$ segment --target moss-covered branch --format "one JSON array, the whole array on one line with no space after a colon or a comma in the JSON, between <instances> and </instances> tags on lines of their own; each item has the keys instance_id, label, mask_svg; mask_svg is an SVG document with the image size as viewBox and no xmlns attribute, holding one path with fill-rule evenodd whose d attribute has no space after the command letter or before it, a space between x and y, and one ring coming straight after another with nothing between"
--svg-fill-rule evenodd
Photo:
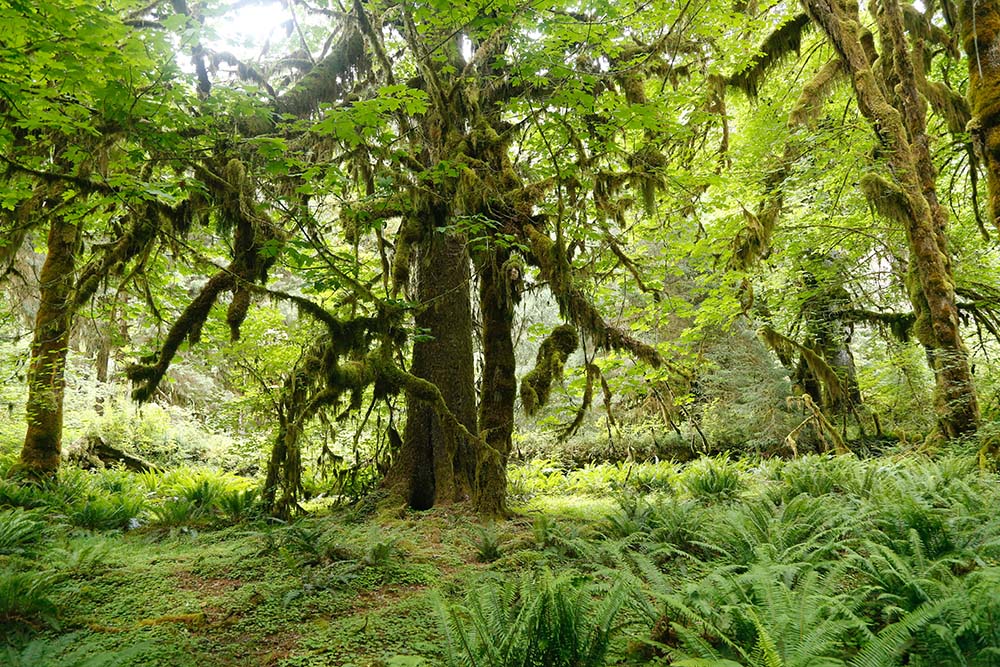
<instances>
[{"instance_id":1,"label":"moss-covered branch","mask_svg":"<svg viewBox=\"0 0 1000 667\"><path fill-rule=\"evenodd\" d=\"M768 35L759 47L761 55L749 67L730 77L729 84L741 90L752 98L756 98L759 89L768 74L778 65L791 55L799 51L803 34L812 22L805 13L800 13Z\"/></svg>"},{"instance_id":2,"label":"moss-covered branch","mask_svg":"<svg viewBox=\"0 0 1000 667\"><path fill-rule=\"evenodd\" d=\"M530 417L548 402L552 382L562 376L564 366L570 355L576 350L578 343L578 331L571 325L565 324L555 328L543 341L537 353L535 367L524 376L521 383L520 392L523 408Z\"/></svg>"},{"instance_id":3,"label":"moss-covered branch","mask_svg":"<svg viewBox=\"0 0 1000 667\"><path fill-rule=\"evenodd\" d=\"M572 269L565 257L565 253L560 251L549 237L529 224L523 227L534 260L559 305L562 316L588 334L599 349L624 351L656 367L664 364L664 359L653 347L636 339L621 329L607 323L598 310L575 284L572 275Z\"/></svg>"}]
</instances>

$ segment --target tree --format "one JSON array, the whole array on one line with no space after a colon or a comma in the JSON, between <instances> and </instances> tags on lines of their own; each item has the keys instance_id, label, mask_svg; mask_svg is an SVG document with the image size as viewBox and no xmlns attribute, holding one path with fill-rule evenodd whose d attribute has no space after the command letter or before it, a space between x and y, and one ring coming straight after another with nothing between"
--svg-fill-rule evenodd
<instances>
[{"instance_id":1,"label":"tree","mask_svg":"<svg viewBox=\"0 0 1000 667\"><path fill-rule=\"evenodd\" d=\"M168 40L162 35L143 39L129 23L125 7L94 7L56 1L8 6L0 10L11 37L3 46L0 107L3 174L7 186L2 207L8 241L3 252L13 254L36 230L47 237L47 256L40 275L39 296L28 375L27 428L20 464L28 474L48 476L58 468L61 446L65 362L75 313L113 276L135 277L160 229L183 230L187 224L187 215L168 192L175 184L156 164L156 155L179 150L182 92L170 88L177 74Z\"/></svg>"}]
</instances>

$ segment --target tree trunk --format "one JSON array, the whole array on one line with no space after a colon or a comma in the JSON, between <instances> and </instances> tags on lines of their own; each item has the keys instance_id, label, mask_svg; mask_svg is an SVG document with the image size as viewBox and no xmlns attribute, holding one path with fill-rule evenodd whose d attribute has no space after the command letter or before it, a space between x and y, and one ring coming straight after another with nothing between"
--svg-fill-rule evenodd
<instances>
[{"instance_id":1,"label":"tree trunk","mask_svg":"<svg viewBox=\"0 0 1000 667\"><path fill-rule=\"evenodd\" d=\"M513 310L517 295L517 285L519 269L506 265L511 255L508 249L494 249L484 253L479 265L479 294L482 322L483 360L482 390L479 409L480 432L489 449L480 455L476 509L483 516L502 516L506 514L506 466L511 447L517 386L513 334Z\"/></svg>"},{"instance_id":2,"label":"tree trunk","mask_svg":"<svg viewBox=\"0 0 1000 667\"><path fill-rule=\"evenodd\" d=\"M432 231L416 250L416 296L421 308L415 319L415 324L422 336L414 342L411 374L437 385L448 408L471 433L476 433L476 415L470 286L470 262L465 239ZM407 393L407 416L402 445L383 483L393 495L404 499L411 508L421 510L435 506L473 498L477 460L477 453L472 444L451 429L444 426L432 406Z\"/></svg>"},{"instance_id":3,"label":"tree trunk","mask_svg":"<svg viewBox=\"0 0 1000 667\"><path fill-rule=\"evenodd\" d=\"M964 0L961 5L960 18L960 36L968 58L969 72L969 98L972 120L968 128L979 156L986 168L990 219L996 227L1000 229L1000 59L996 56L1000 48L1000 0Z\"/></svg>"},{"instance_id":4,"label":"tree trunk","mask_svg":"<svg viewBox=\"0 0 1000 667\"><path fill-rule=\"evenodd\" d=\"M27 429L20 459L21 467L30 475L40 477L52 476L57 472L61 454L64 391L65 385L64 375L71 324L71 297L79 232L76 225L54 215L49 228L47 255L40 276L40 302L35 323L28 376L28 396L26 409Z\"/></svg>"},{"instance_id":5,"label":"tree trunk","mask_svg":"<svg viewBox=\"0 0 1000 667\"><path fill-rule=\"evenodd\" d=\"M884 50L882 60L892 64L891 80L878 81L862 46L857 18L849 15L840 3L827 0L803 0L806 9L823 30L842 59L851 77L859 109L872 125L884 148L893 182L895 205L878 204L906 230L914 279L910 285L910 295L917 318L917 336L928 352L936 380L936 408L939 432L949 438L976 431L979 419L979 408L965 348L960 336L953 279L945 236L947 214L938 201L936 193L936 173L932 163L922 102L917 91L913 57L905 40L902 24L902 12L896 0L883 0L879 20Z\"/></svg>"}]
</instances>

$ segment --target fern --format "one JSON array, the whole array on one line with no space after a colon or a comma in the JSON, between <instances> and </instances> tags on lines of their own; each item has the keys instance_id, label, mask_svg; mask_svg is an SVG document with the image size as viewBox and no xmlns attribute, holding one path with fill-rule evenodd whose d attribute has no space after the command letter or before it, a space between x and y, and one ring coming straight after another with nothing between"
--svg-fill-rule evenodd
<instances>
[{"instance_id":1,"label":"fern","mask_svg":"<svg viewBox=\"0 0 1000 667\"><path fill-rule=\"evenodd\" d=\"M447 642L447 654L450 666L501 667L598 667L603 664L612 639L618 629L614 621L630 592L622 582L613 587L596 609L592 599L592 588L577 584L569 573L555 576L546 570L535 576L526 575L517 581L490 582L467 597L465 605L442 608L442 631Z\"/></svg>"},{"instance_id":2,"label":"fern","mask_svg":"<svg viewBox=\"0 0 1000 667\"><path fill-rule=\"evenodd\" d=\"M22 555L30 553L37 545L44 533L44 523L38 519L34 513L18 509L16 510L0 512L0 555Z\"/></svg>"},{"instance_id":3,"label":"fern","mask_svg":"<svg viewBox=\"0 0 1000 667\"><path fill-rule=\"evenodd\" d=\"M254 488L241 490L228 490L220 494L217 503L223 514L228 520L234 523L243 522L260 514L259 491Z\"/></svg>"},{"instance_id":4,"label":"fern","mask_svg":"<svg viewBox=\"0 0 1000 667\"><path fill-rule=\"evenodd\" d=\"M0 627L9 624L32 624L38 621L42 621L54 627L58 627L58 610L52 598L59 576L53 572L21 571L3 568L0 572Z\"/></svg>"},{"instance_id":5,"label":"fern","mask_svg":"<svg viewBox=\"0 0 1000 667\"><path fill-rule=\"evenodd\" d=\"M147 644L142 643L117 651L103 651L87 655L87 649L76 647L81 637L74 633L56 639L38 638L19 648L8 646L0 654L0 663L8 667L116 667L126 664L148 652L149 648Z\"/></svg>"},{"instance_id":6,"label":"fern","mask_svg":"<svg viewBox=\"0 0 1000 667\"><path fill-rule=\"evenodd\" d=\"M955 603L950 598L941 601L927 603L908 613L898 621L884 628L876 635L870 638L855 657L850 662L850 667L890 667L897 664L897 658L906 643L914 633L942 614L950 606Z\"/></svg>"}]
</instances>

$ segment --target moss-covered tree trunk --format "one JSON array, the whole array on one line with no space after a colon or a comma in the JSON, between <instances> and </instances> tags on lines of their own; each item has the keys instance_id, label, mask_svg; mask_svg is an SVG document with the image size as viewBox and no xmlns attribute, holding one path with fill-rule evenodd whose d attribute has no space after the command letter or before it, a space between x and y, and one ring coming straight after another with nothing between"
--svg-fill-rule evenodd
<instances>
[{"instance_id":1,"label":"moss-covered tree trunk","mask_svg":"<svg viewBox=\"0 0 1000 667\"><path fill-rule=\"evenodd\" d=\"M961 3L960 16L960 36L968 59L969 73L969 87L968 94L972 118L969 128L981 160L986 168L990 219L996 227L1000 229L1000 0L965 0Z\"/></svg>"},{"instance_id":2,"label":"moss-covered tree trunk","mask_svg":"<svg viewBox=\"0 0 1000 667\"><path fill-rule=\"evenodd\" d=\"M479 300L482 323L483 356L482 391L479 407L479 422L480 432L488 448L480 457L476 503L477 511L484 516L501 516L506 514L506 466L511 447L517 386L513 334L513 311L515 303L519 269L510 263L510 250L496 248L484 253L478 264L479 276Z\"/></svg>"},{"instance_id":3,"label":"moss-covered tree trunk","mask_svg":"<svg viewBox=\"0 0 1000 667\"><path fill-rule=\"evenodd\" d=\"M466 243L462 237L434 231L416 249L415 279L417 300L421 307L414 321L420 335L414 343L410 373L437 385L448 408L470 433L476 433L476 399L474 382L473 337L470 286L470 261ZM437 505L473 499L478 451L466 438L444 425L432 406L425 401L407 394L407 416L402 445L386 477L385 486L395 496L401 498L413 509L428 509Z\"/></svg>"},{"instance_id":4,"label":"moss-covered tree trunk","mask_svg":"<svg viewBox=\"0 0 1000 667\"><path fill-rule=\"evenodd\" d=\"M65 383L64 374L71 327L72 297L76 253L79 241L79 231L76 224L54 215L49 227L47 255L40 274L40 302L36 318L31 349L31 361L28 375L27 428L20 459L21 467L30 475L41 477L54 475L58 469L61 453L62 417Z\"/></svg>"},{"instance_id":5,"label":"moss-covered tree trunk","mask_svg":"<svg viewBox=\"0 0 1000 667\"><path fill-rule=\"evenodd\" d=\"M903 226L907 236L913 279L910 286L910 295L917 318L917 336L928 352L936 380L936 406L938 427L942 435L948 438L975 431L979 420L979 407L965 348L960 335L953 279L946 239L947 214L936 196L936 174L931 157L923 101L918 92L913 57L903 29L901 8L896 0L881 0L878 17L884 51L878 79L861 43L861 26L856 13L850 14L844 5L834 0L802 0L809 14L823 30L843 61L851 77L859 109L872 125L882 144L892 178L888 201L876 202L887 215Z\"/></svg>"}]
</instances>

